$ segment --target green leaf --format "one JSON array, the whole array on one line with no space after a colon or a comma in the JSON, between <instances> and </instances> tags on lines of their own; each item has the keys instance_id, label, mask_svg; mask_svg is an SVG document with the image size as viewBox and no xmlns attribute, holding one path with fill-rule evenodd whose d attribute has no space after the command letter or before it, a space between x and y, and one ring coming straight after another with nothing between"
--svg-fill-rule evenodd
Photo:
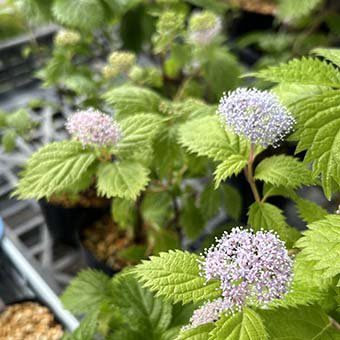
<instances>
[{"instance_id":1,"label":"green leaf","mask_svg":"<svg viewBox=\"0 0 340 340\"><path fill-rule=\"evenodd\" d=\"M340 253L340 215L329 215L324 219L314 222L308 226L309 230L305 231L302 238L296 242L296 246L302 249L301 253L305 255L308 260L317 262L316 263L313 270L320 270L324 271L323 277L327 278L334 277L340 273L340 264L338 260Z\"/></svg>"},{"instance_id":2,"label":"green leaf","mask_svg":"<svg viewBox=\"0 0 340 340\"><path fill-rule=\"evenodd\" d=\"M219 212L221 205L222 196L221 191L217 190L214 190L214 187L209 183L208 183L202 192L200 196L200 206L201 214L207 219L209 219L213 217Z\"/></svg>"},{"instance_id":3,"label":"green leaf","mask_svg":"<svg viewBox=\"0 0 340 340\"><path fill-rule=\"evenodd\" d=\"M215 114L216 110L216 106L214 105L209 105L202 101L197 99L189 98L182 102L178 103L176 103L176 110L178 110L180 115L184 115L188 117L189 120L194 119L203 118L210 115L211 116Z\"/></svg>"},{"instance_id":4,"label":"green leaf","mask_svg":"<svg viewBox=\"0 0 340 340\"><path fill-rule=\"evenodd\" d=\"M23 132L26 130L31 127L32 123L28 111L24 109L20 109L15 112L11 114L6 117L7 126L12 128L19 132Z\"/></svg>"},{"instance_id":5,"label":"green leaf","mask_svg":"<svg viewBox=\"0 0 340 340\"><path fill-rule=\"evenodd\" d=\"M112 163L103 163L99 165L97 174L98 178L97 185L97 190L100 195L108 197L118 197L130 200L134 200L138 197L140 193L147 185L149 181L149 170L139 163L132 161L117 161Z\"/></svg>"},{"instance_id":6,"label":"green leaf","mask_svg":"<svg viewBox=\"0 0 340 340\"><path fill-rule=\"evenodd\" d=\"M323 57L337 66L340 67L340 49L334 48L317 48L312 50L312 53L319 56Z\"/></svg>"},{"instance_id":7,"label":"green leaf","mask_svg":"<svg viewBox=\"0 0 340 340\"><path fill-rule=\"evenodd\" d=\"M165 125L159 134L153 146L154 152L154 165L161 178L168 178L172 172L178 165L179 162L181 165L184 160L184 153L177 141L177 134L178 128L177 124L171 126Z\"/></svg>"},{"instance_id":8,"label":"green leaf","mask_svg":"<svg viewBox=\"0 0 340 340\"><path fill-rule=\"evenodd\" d=\"M95 335L97 328L97 321L98 313L94 312L85 317L81 322L77 329L71 334L67 333L63 336L62 340L76 340L93 339Z\"/></svg>"},{"instance_id":9,"label":"green leaf","mask_svg":"<svg viewBox=\"0 0 340 340\"><path fill-rule=\"evenodd\" d=\"M295 189L300 187L303 185L313 184L314 182L312 178L310 170L301 162L296 158L290 156L284 155L276 155L265 159L256 167L255 174L255 179L265 181L263 182L269 183L275 186L283 186L289 188Z\"/></svg>"},{"instance_id":10,"label":"green leaf","mask_svg":"<svg viewBox=\"0 0 340 340\"><path fill-rule=\"evenodd\" d=\"M272 66L253 74L251 74L259 78L274 82L283 83L295 83L303 85L313 85L340 88L340 73L332 64L313 58L304 58L300 59L293 59L287 63L276 66Z\"/></svg>"},{"instance_id":11,"label":"green leaf","mask_svg":"<svg viewBox=\"0 0 340 340\"><path fill-rule=\"evenodd\" d=\"M94 312L99 310L102 304L110 300L112 297L110 278L100 271L89 269L80 272L71 282L71 283L63 293L61 299L65 307L65 308L78 315Z\"/></svg>"},{"instance_id":12,"label":"green leaf","mask_svg":"<svg viewBox=\"0 0 340 340\"><path fill-rule=\"evenodd\" d=\"M340 185L340 102L339 91L331 90L322 94L303 99L291 106L291 111L296 115L298 131L292 137L298 141L296 152L307 150L305 157L305 162L313 162L313 175L317 177L320 173L322 184L326 197L330 200L332 192L337 191L337 186L334 187L334 182Z\"/></svg>"},{"instance_id":13,"label":"green leaf","mask_svg":"<svg viewBox=\"0 0 340 340\"><path fill-rule=\"evenodd\" d=\"M248 218L248 224L255 230L261 230L262 228L266 230L272 230L276 231L281 239L287 243L287 247L290 248L295 241L299 238L300 234L297 230L291 227L286 223L285 219L281 210L275 206L269 203L263 203L255 202L249 207Z\"/></svg>"},{"instance_id":14,"label":"green leaf","mask_svg":"<svg viewBox=\"0 0 340 340\"><path fill-rule=\"evenodd\" d=\"M5 152L9 152L13 151L16 145L16 142L17 134L14 130L10 129L7 129L3 134L1 139L1 143Z\"/></svg>"},{"instance_id":15,"label":"green leaf","mask_svg":"<svg viewBox=\"0 0 340 340\"><path fill-rule=\"evenodd\" d=\"M205 225L205 219L204 219L200 209L196 206L194 197L188 197L185 201L184 205L181 212L180 219L180 223L183 229L185 234L189 239L194 240L199 237L203 230Z\"/></svg>"},{"instance_id":16,"label":"green leaf","mask_svg":"<svg viewBox=\"0 0 340 340\"><path fill-rule=\"evenodd\" d=\"M50 19L51 19L51 9L52 1L54 0L17 0L15 4L16 5L17 5L21 13L23 13L27 19L37 22L44 22Z\"/></svg>"},{"instance_id":17,"label":"green leaf","mask_svg":"<svg viewBox=\"0 0 340 340\"><path fill-rule=\"evenodd\" d=\"M264 325L259 314L253 310L249 308L245 308L242 312L238 312L237 314L233 315L223 315L215 324L215 328L210 332L208 340L262 340L269 339Z\"/></svg>"},{"instance_id":18,"label":"green leaf","mask_svg":"<svg viewBox=\"0 0 340 340\"><path fill-rule=\"evenodd\" d=\"M105 21L105 14L104 9L100 1L94 0L79 0L75 1L63 0L55 0L53 5L52 10L54 16L61 24L83 30L89 31L102 26Z\"/></svg>"},{"instance_id":19,"label":"green leaf","mask_svg":"<svg viewBox=\"0 0 340 340\"><path fill-rule=\"evenodd\" d=\"M323 2L323 0L301 0L297 1L291 0L279 0L278 12L278 16L284 21L298 19L305 16L309 15L315 8Z\"/></svg>"},{"instance_id":20,"label":"green leaf","mask_svg":"<svg viewBox=\"0 0 340 340\"><path fill-rule=\"evenodd\" d=\"M236 58L224 48L210 48L205 51L206 55L202 67L204 77L213 94L214 99L220 98L224 91L232 90L236 88L239 82L240 71L240 67Z\"/></svg>"},{"instance_id":21,"label":"green leaf","mask_svg":"<svg viewBox=\"0 0 340 340\"><path fill-rule=\"evenodd\" d=\"M172 203L170 194L167 192L149 192L145 194L141 207L141 211L143 218L144 222L151 225L161 227L165 227L166 222L170 219L173 213L172 210Z\"/></svg>"},{"instance_id":22,"label":"green leaf","mask_svg":"<svg viewBox=\"0 0 340 340\"><path fill-rule=\"evenodd\" d=\"M228 158L218 165L214 173L215 187L216 188L218 188L221 182L225 180L233 175L238 175L244 168L247 164L247 159L245 159L244 155L232 155L228 157Z\"/></svg>"},{"instance_id":23,"label":"green leaf","mask_svg":"<svg viewBox=\"0 0 340 340\"><path fill-rule=\"evenodd\" d=\"M148 89L140 87L134 86L124 86L118 87L108 91L103 96L107 103L113 106L116 111L116 115L120 117L128 115L137 114L148 112L153 113L159 113L159 106L161 102L161 97L154 92Z\"/></svg>"},{"instance_id":24,"label":"green leaf","mask_svg":"<svg viewBox=\"0 0 340 340\"><path fill-rule=\"evenodd\" d=\"M187 330L183 331L181 331L179 335L176 339L177 340L207 340L210 332L214 327L214 323L209 323L201 325L200 325L194 328L191 328Z\"/></svg>"},{"instance_id":25,"label":"green leaf","mask_svg":"<svg viewBox=\"0 0 340 340\"><path fill-rule=\"evenodd\" d=\"M215 160L223 161L232 155L245 155L245 159L248 154L249 150L247 143L234 134L226 132L222 127L217 117L213 116L189 121L180 127L178 136L179 142L182 146L187 148L189 152L194 153L200 156L205 156Z\"/></svg>"},{"instance_id":26,"label":"green leaf","mask_svg":"<svg viewBox=\"0 0 340 340\"><path fill-rule=\"evenodd\" d=\"M172 318L172 305L155 296L147 289L142 287L133 275L130 272L117 275L112 281L112 286L115 296L114 303L120 310L125 319L125 324L121 326L135 332L135 339L160 339L161 334L169 328Z\"/></svg>"},{"instance_id":27,"label":"green leaf","mask_svg":"<svg viewBox=\"0 0 340 340\"><path fill-rule=\"evenodd\" d=\"M275 340L289 339L292 340L334 340L339 339L339 333L333 333L331 322L328 316L318 307L301 307L299 308L293 308L287 309L283 308L275 310L260 310L258 311L265 324L270 339Z\"/></svg>"},{"instance_id":28,"label":"green leaf","mask_svg":"<svg viewBox=\"0 0 340 340\"><path fill-rule=\"evenodd\" d=\"M162 125L162 120L160 116L155 114L135 114L124 119L119 122L122 132L123 138L119 141L115 147L117 149L117 153L123 157L133 157L132 155L136 153L140 153L146 147L150 145L153 139L158 133Z\"/></svg>"},{"instance_id":29,"label":"green leaf","mask_svg":"<svg viewBox=\"0 0 340 340\"><path fill-rule=\"evenodd\" d=\"M221 292L219 289L220 283L217 281L206 283L205 278L201 277L198 260L201 259L197 255L186 252L176 250L162 253L158 256L152 256L149 261L143 261L143 263L135 267L135 273L144 284L148 288L157 293L156 296L162 296L171 301L185 303L203 301L220 297Z\"/></svg>"},{"instance_id":30,"label":"green leaf","mask_svg":"<svg viewBox=\"0 0 340 340\"><path fill-rule=\"evenodd\" d=\"M283 104L288 107L289 106L302 99L316 95L322 94L324 92L330 89L329 87L312 85L304 85L302 86L298 84L290 83L280 83L274 87L273 90L280 99Z\"/></svg>"},{"instance_id":31,"label":"green leaf","mask_svg":"<svg viewBox=\"0 0 340 340\"><path fill-rule=\"evenodd\" d=\"M135 204L136 203L131 200L129 200L121 198L116 198L112 200L111 210L111 214L113 219L118 225L118 227L125 229L129 228L133 229L137 216L137 214Z\"/></svg>"},{"instance_id":32,"label":"green leaf","mask_svg":"<svg viewBox=\"0 0 340 340\"><path fill-rule=\"evenodd\" d=\"M319 205L313 202L306 199L301 198L297 198L295 201L296 205L299 215L305 222L310 223L311 223L324 218L328 214L326 210Z\"/></svg>"},{"instance_id":33,"label":"green leaf","mask_svg":"<svg viewBox=\"0 0 340 340\"><path fill-rule=\"evenodd\" d=\"M160 228L151 232L150 232L149 236L153 238L153 254L157 254L161 252L167 251L171 249L175 249L180 247L180 242L178 233L172 230L161 228Z\"/></svg>"},{"instance_id":34,"label":"green leaf","mask_svg":"<svg viewBox=\"0 0 340 340\"><path fill-rule=\"evenodd\" d=\"M17 188L13 195L17 195L21 199L28 199L32 198L37 199L50 196L55 193L66 191L82 179L82 177L87 175L87 171L94 162L96 158L93 152L89 149L84 149L80 143L73 141L65 141L63 142L55 142L44 146L32 155L28 161L22 175L21 179L18 184Z\"/></svg>"},{"instance_id":35,"label":"green leaf","mask_svg":"<svg viewBox=\"0 0 340 340\"><path fill-rule=\"evenodd\" d=\"M226 184L224 184L222 188L223 189L224 199L224 204L228 215L234 219L234 220L238 221L240 217L242 209L242 198L240 192L234 187L230 185Z\"/></svg>"}]
</instances>

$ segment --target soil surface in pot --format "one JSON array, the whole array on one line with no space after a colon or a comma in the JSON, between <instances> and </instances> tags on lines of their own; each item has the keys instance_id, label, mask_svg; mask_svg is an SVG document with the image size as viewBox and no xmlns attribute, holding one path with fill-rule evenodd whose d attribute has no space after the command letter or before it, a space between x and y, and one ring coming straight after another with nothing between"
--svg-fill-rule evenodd
<instances>
[{"instance_id":1,"label":"soil surface in pot","mask_svg":"<svg viewBox=\"0 0 340 340\"><path fill-rule=\"evenodd\" d=\"M62 326L55 321L54 316L47 307L46 307L34 302L25 302L23 303L19 303L8 306L0 315L0 339L5 340L58 340L62 338L64 332Z\"/></svg>"},{"instance_id":2,"label":"soil surface in pot","mask_svg":"<svg viewBox=\"0 0 340 340\"><path fill-rule=\"evenodd\" d=\"M104 263L115 271L119 271L129 265L135 264L136 261L124 259L119 255L122 251L134 245L132 241L128 239L125 231L120 229L110 216L106 215L91 226L84 229L81 234L82 243L88 250L94 254L96 258Z\"/></svg>"},{"instance_id":3,"label":"soil surface in pot","mask_svg":"<svg viewBox=\"0 0 340 340\"><path fill-rule=\"evenodd\" d=\"M91 207L96 208L100 208L108 206L110 204L110 200L104 197L98 197L96 189L94 186L88 189L77 194L64 193L56 195L49 196L48 202L55 205L60 205L66 208L70 208L81 207L87 208Z\"/></svg>"}]
</instances>

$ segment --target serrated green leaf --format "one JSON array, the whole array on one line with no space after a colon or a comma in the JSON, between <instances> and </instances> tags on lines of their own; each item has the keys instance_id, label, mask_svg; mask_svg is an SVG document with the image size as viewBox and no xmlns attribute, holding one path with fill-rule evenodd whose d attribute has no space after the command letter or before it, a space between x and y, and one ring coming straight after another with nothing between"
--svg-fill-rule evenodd
<instances>
[{"instance_id":1,"label":"serrated green leaf","mask_svg":"<svg viewBox=\"0 0 340 340\"><path fill-rule=\"evenodd\" d=\"M298 159L291 156L283 155L276 155L271 157L267 158L260 162L255 171L255 179L263 181L271 184L275 186L283 186L289 188L295 189L300 187L303 185L314 184L311 173L306 166L306 165L299 161Z\"/></svg>"},{"instance_id":2,"label":"serrated green leaf","mask_svg":"<svg viewBox=\"0 0 340 340\"><path fill-rule=\"evenodd\" d=\"M127 86L125 85L108 91L103 96L107 103L113 106L116 111L116 115L120 117L127 116L125 115L139 114L144 112L157 113L159 112L159 106L161 102L161 97L154 92L148 89L142 87L132 86Z\"/></svg>"},{"instance_id":3,"label":"serrated green leaf","mask_svg":"<svg viewBox=\"0 0 340 340\"><path fill-rule=\"evenodd\" d=\"M253 310L249 308L245 308L242 312L238 312L237 314L233 315L224 315L215 323L215 327L209 334L208 340L262 340L269 339L264 325L259 314Z\"/></svg>"},{"instance_id":4,"label":"serrated green leaf","mask_svg":"<svg viewBox=\"0 0 340 340\"><path fill-rule=\"evenodd\" d=\"M109 198L112 197L118 197L133 200L137 198L140 193L147 185L149 181L149 170L139 163L132 161L117 161L112 163L103 163L99 165L97 173L98 178L97 183L97 188L98 194Z\"/></svg>"},{"instance_id":5,"label":"serrated green leaf","mask_svg":"<svg viewBox=\"0 0 340 340\"><path fill-rule=\"evenodd\" d=\"M216 106L214 105L209 105L204 102L197 99L190 98L186 100L175 105L176 110L178 110L180 115L185 115L189 119L196 119L203 118L210 115L214 115L216 111Z\"/></svg>"},{"instance_id":6,"label":"serrated green leaf","mask_svg":"<svg viewBox=\"0 0 340 340\"><path fill-rule=\"evenodd\" d=\"M248 152L248 144L243 140L234 134L227 132L222 128L221 124L216 116L213 116L189 121L180 127L178 136L179 142L182 146L187 148L189 152L198 154L200 156L205 156L214 160L218 160L222 161L225 160L232 155L243 155L247 156Z\"/></svg>"},{"instance_id":7,"label":"serrated green leaf","mask_svg":"<svg viewBox=\"0 0 340 340\"><path fill-rule=\"evenodd\" d=\"M295 83L303 85L313 85L340 88L340 73L332 64L313 58L307 58L305 57L301 59L293 59L287 63L269 67L256 73L252 74L259 78L274 82L283 83Z\"/></svg>"},{"instance_id":8,"label":"serrated green leaf","mask_svg":"<svg viewBox=\"0 0 340 340\"><path fill-rule=\"evenodd\" d=\"M171 323L172 315L172 305L155 296L147 289L142 287L141 285L131 273L124 273L115 277L112 281L112 287L115 296L114 303L120 310L125 320L125 325L122 326L134 332L136 336L135 339L147 340L152 339L160 339L161 334L168 329Z\"/></svg>"},{"instance_id":9,"label":"serrated green leaf","mask_svg":"<svg viewBox=\"0 0 340 340\"><path fill-rule=\"evenodd\" d=\"M296 246L302 249L301 253L306 256L306 259L316 262L314 269L324 271L323 276L326 278L334 277L340 273L340 262L338 261L340 254L340 215L329 215L324 219L320 220L313 223L308 226L309 230L305 231L302 238L296 242Z\"/></svg>"},{"instance_id":10,"label":"serrated green leaf","mask_svg":"<svg viewBox=\"0 0 340 340\"><path fill-rule=\"evenodd\" d=\"M66 26L77 28L83 30L89 31L99 27L105 22L105 14L104 9L101 2L96 0L79 0L75 1L63 0L55 0L53 4L52 10L53 14L57 21Z\"/></svg>"},{"instance_id":11,"label":"serrated green leaf","mask_svg":"<svg viewBox=\"0 0 340 340\"><path fill-rule=\"evenodd\" d=\"M312 50L312 53L319 56L323 57L331 62L337 66L340 67L340 49L334 48L317 48Z\"/></svg>"},{"instance_id":12,"label":"serrated green leaf","mask_svg":"<svg viewBox=\"0 0 340 340\"><path fill-rule=\"evenodd\" d=\"M200 325L194 328L191 328L187 330L183 331L181 331L179 335L176 339L177 340L207 340L210 332L214 327L214 323L209 323L201 325Z\"/></svg>"},{"instance_id":13,"label":"serrated green leaf","mask_svg":"<svg viewBox=\"0 0 340 340\"><path fill-rule=\"evenodd\" d=\"M221 182L225 180L233 175L238 175L244 168L247 164L247 160L244 155L231 155L225 160L217 166L215 172L214 171L215 188L218 188Z\"/></svg>"},{"instance_id":14,"label":"serrated green leaf","mask_svg":"<svg viewBox=\"0 0 340 340\"><path fill-rule=\"evenodd\" d=\"M340 102L339 91L331 90L322 94L307 98L299 101L291 106L291 110L295 115L297 119L298 130L292 137L298 141L296 152L307 150L305 157L305 162L313 162L313 172L314 176L321 174L321 178L322 184L326 197L330 199L332 192L336 190L334 187L334 182L340 185L340 118Z\"/></svg>"},{"instance_id":15,"label":"serrated green leaf","mask_svg":"<svg viewBox=\"0 0 340 340\"><path fill-rule=\"evenodd\" d=\"M327 211L319 205L313 202L306 199L300 198L296 198L298 199L295 199L296 206L298 210L299 215L305 222L310 223L314 222L323 218L327 216Z\"/></svg>"},{"instance_id":16,"label":"serrated green leaf","mask_svg":"<svg viewBox=\"0 0 340 340\"><path fill-rule=\"evenodd\" d=\"M117 150L118 155L125 157L133 157L133 154L138 154L144 149L151 144L152 140L158 133L162 125L162 119L159 115L155 114L148 114L144 113L142 114L136 114L128 117L118 122L122 130L123 137L117 144L114 148Z\"/></svg>"},{"instance_id":17,"label":"serrated green leaf","mask_svg":"<svg viewBox=\"0 0 340 340\"><path fill-rule=\"evenodd\" d=\"M316 95L322 94L324 92L329 90L329 87L312 85L304 85L302 86L298 84L290 83L280 83L274 87L273 90L280 99L283 104L288 107L289 106L302 99Z\"/></svg>"},{"instance_id":18,"label":"serrated green leaf","mask_svg":"<svg viewBox=\"0 0 340 340\"><path fill-rule=\"evenodd\" d=\"M285 309L283 308L275 310L259 310L258 312L264 321L270 339L277 340L287 339L292 340L334 340L339 339L339 333L333 333L331 322L328 316L318 307L301 307L297 308Z\"/></svg>"},{"instance_id":19,"label":"serrated green leaf","mask_svg":"<svg viewBox=\"0 0 340 340\"><path fill-rule=\"evenodd\" d=\"M200 271L198 262L199 256L185 252L177 250L162 253L158 256L152 256L149 261L143 261L143 263L135 267L135 272L138 278L143 282L145 286L156 292L156 296L161 296L176 303L179 302L185 303L203 301L220 297L221 292L219 289L220 283L217 281L206 283L206 279L199 275Z\"/></svg>"},{"instance_id":20,"label":"serrated green leaf","mask_svg":"<svg viewBox=\"0 0 340 340\"><path fill-rule=\"evenodd\" d=\"M249 207L248 218L248 224L255 230L261 230L262 228L266 230L272 230L276 231L281 239L286 242L288 248L290 248L295 241L299 238L300 234L297 230L291 227L286 223L283 213L280 209L273 205L269 203L263 203L255 202Z\"/></svg>"},{"instance_id":21,"label":"serrated green leaf","mask_svg":"<svg viewBox=\"0 0 340 340\"><path fill-rule=\"evenodd\" d=\"M323 2L323 0L302 0L298 1L290 0L279 0L278 12L278 16L283 20L287 20L298 19L305 16L309 15L315 8Z\"/></svg>"},{"instance_id":22,"label":"serrated green leaf","mask_svg":"<svg viewBox=\"0 0 340 340\"><path fill-rule=\"evenodd\" d=\"M43 147L33 154L27 163L24 171L16 189L13 195L17 195L21 199L27 199L31 198L38 199L51 196L52 194L68 190L86 175L87 171L94 162L96 158L93 152L89 149L84 149L81 144L75 141L65 141L63 142L54 142Z\"/></svg>"},{"instance_id":23,"label":"serrated green leaf","mask_svg":"<svg viewBox=\"0 0 340 340\"><path fill-rule=\"evenodd\" d=\"M111 299L112 297L110 278L100 271L89 269L80 272L71 282L71 283L63 293L61 299L65 307L65 308L78 315L98 311L101 305Z\"/></svg>"}]
</instances>

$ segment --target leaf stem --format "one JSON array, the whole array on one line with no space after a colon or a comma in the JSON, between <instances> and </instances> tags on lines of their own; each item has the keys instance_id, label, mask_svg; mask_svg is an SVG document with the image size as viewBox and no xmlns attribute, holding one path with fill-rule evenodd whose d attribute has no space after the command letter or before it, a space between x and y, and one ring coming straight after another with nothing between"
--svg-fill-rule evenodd
<instances>
[{"instance_id":1,"label":"leaf stem","mask_svg":"<svg viewBox=\"0 0 340 340\"><path fill-rule=\"evenodd\" d=\"M255 144L251 143L250 149L250 153L249 158L247 165L245 169L245 175L248 182L250 186L256 202L260 202L261 200L255 181L253 171L253 165L255 157Z\"/></svg>"}]
</instances>

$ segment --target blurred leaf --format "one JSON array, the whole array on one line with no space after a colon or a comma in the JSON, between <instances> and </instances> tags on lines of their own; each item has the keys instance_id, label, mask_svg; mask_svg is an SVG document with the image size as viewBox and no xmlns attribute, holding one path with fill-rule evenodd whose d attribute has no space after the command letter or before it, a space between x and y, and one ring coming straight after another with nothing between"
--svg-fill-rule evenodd
<instances>
[{"instance_id":1,"label":"blurred leaf","mask_svg":"<svg viewBox=\"0 0 340 340\"><path fill-rule=\"evenodd\" d=\"M236 58L225 49L219 48L209 50L206 54L205 59L202 65L203 70L203 74L211 90L214 100L219 99L225 91L232 90L236 88L239 84L240 68Z\"/></svg>"},{"instance_id":2,"label":"blurred leaf","mask_svg":"<svg viewBox=\"0 0 340 340\"><path fill-rule=\"evenodd\" d=\"M196 206L194 198L190 196L186 199L183 207L181 213L180 219L180 223L187 237L193 240L197 238L202 232L204 228L206 220L202 215L201 210Z\"/></svg>"},{"instance_id":3,"label":"blurred leaf","mask_svg":"<svg viewBox=\"0 0 340 340\"><path fill-rule=\"evenodd\" d=\"M15 131L11 129L7 130L3 134L1 142L5 152L9 152L13 151L16 145L16 139L17 135Z\"/></svg>"},{"instance_id":4,"label":"blurred leaf","mask_svg":"<svg viewBox=\"0 0 340 340\"><path fill-rule=\"evenodd\" d=\"M232 217L235 221L239 221L242 210L242 197L239 191L234 187L230 185L226 184L220 187L222 188L224 195L224 204L226 208L227 214L227 215Z\"/></svg>"}]
</instances>

